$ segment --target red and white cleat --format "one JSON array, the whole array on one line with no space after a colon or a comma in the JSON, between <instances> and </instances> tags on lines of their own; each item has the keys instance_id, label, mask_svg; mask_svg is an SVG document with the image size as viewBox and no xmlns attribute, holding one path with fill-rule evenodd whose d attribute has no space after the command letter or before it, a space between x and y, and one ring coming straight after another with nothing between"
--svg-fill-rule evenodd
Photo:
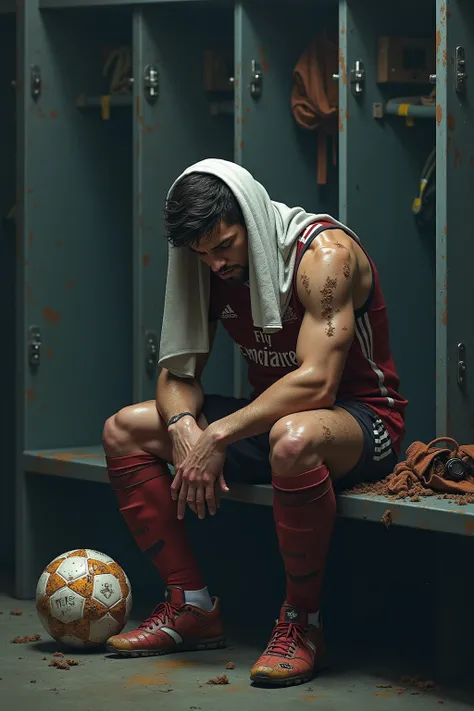
<instances>
[{"instance_id":1,"label":"red and white cleat","mask_svg":"<svg viewBox=\"0 0 474 711\"><path fill-rule=\"evenodd\" d=\"M279 620L277 622L266 650L253 666L250 675L251 680L259 684L286 686L301 684L312 679L320 666L325 653L324 643L321 629L308 624L308 614L286 604L282 608Z\"/></svg>"},{"instance_id":2,"label":"red and white cleat","mask_svg":"<svg viewBox=\"0 0 474 711\"><path fill-rule=\"evenodd\" d=\"M218 598L213 598L214 607L209 613L197 607L186 603L184 592L180 587L170 587L166 589L165 602L159 604L150 616L134 630L108 638L106 645L107 651L124 656L136 657L160 655L185 651L213 649L225 647L225 640L220 612L220 606Z\"/></svg>"}]
</instances>

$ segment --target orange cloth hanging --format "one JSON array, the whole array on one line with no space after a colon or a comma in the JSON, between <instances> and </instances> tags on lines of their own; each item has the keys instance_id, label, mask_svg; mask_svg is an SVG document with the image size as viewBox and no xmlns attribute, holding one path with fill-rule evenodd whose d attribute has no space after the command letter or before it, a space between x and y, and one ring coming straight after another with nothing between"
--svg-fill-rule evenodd
<instances>
[{"instance_id":1,"label":"orange cloth hanging","mask_svg":"<svg viewBox=\"0 0 474 711\"><path fill-rule=\"evenodd\" d=\"M338 128L337 112L338 108L338 86L332 75L338 71L338 45L336 36L330 36L327 32L323 32L312 39L308 47L299 60L293 72L293 80L291 100L291 106L295 121L305 129L318 131L318 157L317 180L318 184L327 184L327 139L331 136L333 144L333 161L336 165L336 143Z\"/></svg>"}]
</instances>

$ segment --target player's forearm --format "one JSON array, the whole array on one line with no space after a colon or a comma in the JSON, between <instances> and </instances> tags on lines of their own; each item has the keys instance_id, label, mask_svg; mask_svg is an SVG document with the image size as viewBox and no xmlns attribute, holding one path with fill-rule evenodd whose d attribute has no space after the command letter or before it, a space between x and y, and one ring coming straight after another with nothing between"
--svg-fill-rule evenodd
<instances>
[{"instance_id":1,"label":"player's forearm","mask_svg":"<svg viewBox=\"0 0 474 711\"><path fill-rule=\"evenodd\" d=\"M183 379L172 375L165 369L163 369L158 379L156 394L156 403L157 409L164 421L168 422L171 417L182 412L191 412L196 419L203 407L204 396L201 384L199 380L195 378L191 379Z\"/></svg>"},{"instance_id":2,"label":"player's forearm","mask_svg":"<svg viewBox=\"0 0 474 711\"><path fill-rule=\"evenodd\" d=\"M213 436L225 446L241 439L257 435L269 431L276 422L283 417L298 412L315 409L330 407L334 404L334 389L323 376L310 367L305 367L297 370L285 376L269 388L251 403L245 407L230 415L217 421L211 425Z\"/></svg>"}]
</instances>

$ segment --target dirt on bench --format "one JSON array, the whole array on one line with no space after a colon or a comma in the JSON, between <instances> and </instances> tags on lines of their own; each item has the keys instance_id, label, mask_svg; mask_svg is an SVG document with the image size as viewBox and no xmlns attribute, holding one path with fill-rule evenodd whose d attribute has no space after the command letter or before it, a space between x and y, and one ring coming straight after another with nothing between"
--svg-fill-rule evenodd
<instances>
[{"instance_id":1,"label":"dirt on bench","mask_svg":"<svg viewBox=\"0 0 474 711\"><path fill-rule=\"evenodd\" d=\"M343 493L369 496L382 496L392 500L399 500L403 499L415 502L425 498L434 496L438 499L453 500L457 505L461 506L474 503L474 494L449 494L435 491L431 489L423 487L419 481L411 481L407 487L401 483L396 481L399 474L393 473L384 479L377 482L360 484L353 488L344 491Z\"/></svg>"}]
</instances>

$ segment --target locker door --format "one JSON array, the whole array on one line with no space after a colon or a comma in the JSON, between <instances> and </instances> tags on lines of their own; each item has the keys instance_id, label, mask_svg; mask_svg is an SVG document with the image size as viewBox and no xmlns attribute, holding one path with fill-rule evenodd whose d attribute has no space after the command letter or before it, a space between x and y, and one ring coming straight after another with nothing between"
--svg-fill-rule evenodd
<instances>
[{"instance_id":1,"label":"locker door","mask_svg":"<svg viewBox=\"0 0 474 711\"><path fill-rule=\"evenodd\" d=\"M317 186L317 145L315 132L303 129L296 123L291 110L291 93L293 69L312 36L323 28L337 27L337 3L326 3L324 8L295 3L274 6L271 10L253 3L237 3L235 14L236 75L235 80L235 160L246 168L267 188L272 199L292 205L300 205L309 211L337 213L337 179L328 146L329 178L327 185Z\"/></svg>"},{"instance_id":2,"label":"locker door","mask_svg":"<svg viewBox=\"0 0 474 711\"><path fill-rule=\"evenodd\" d=\"M237 3L235 11L235 161L249 170L264 186L273 200L303 207L309 211L333 214L337 218L338 206L338 190L337 169L332 161L332 152L329 142L327 151L328 181L324 186L317 183L317 134L299 127L291 111L291 94L293 70L313 35L325 28L334 31L337 38L337 1L309 6L298 2L273 6L270 13L267 8L251 3ZM249 393L246 376L247 367L240 353L236 350L236 388L246 397Z\"/></svg>"},{"instance_id":3,"label":"locker door","mask_svg":"<svg viewBox=\"0 0 474 711\"><path fill-rule=\"evenodd\" d=\"M437 352L436 393L437 435L452 435L461 443L471 443L474 435L473 378L474 331L473 327L474 297L471 289L474 246L471 236L474 219L474 202L472 198L474 187L474 78L471 73L474 60L474 6L470 0L458 0L451 2L436 0L437 43L436 89L437 93L436 127L437 139L437 223L436 232L437 254L436 320ZM464 53L466 64L462 64Z\"/></svg>"},{"instance_id":4,"label":"locker door","mask_svg":"<svg viewBox=\"0 0 474 711\"><path fill-rule=\"evenodd\" d=\"M163 213L167 192L174 181L186 167L204 158L219 157L231 160L233 156L233 118L225 115L214 116L204 86L204 54L206 49L217 44L233 50L233 18L231 9L205 6L201 3L172 3L136 10L134 16L134 190L135 196L134 219L134 338L135 344L134 367L134 400L154 399L155 395L156 371L155 367L159 349L168 259L168 246L164 232ZM231 343L223 329L219 328L212 356L204 373L203 382L207 392L232 394L232 380L233 364ZM155 86L150 94L150 82Z\"/></svg>"},{"instance_id":5,"label":"locker door","mask_svg":"<svg viewBox=\"0 0 474 711\"><path fill-rule=\"evenodd\" d=\"M147 11L135 10L133 21L133 66L134 88L133 121L134 183L134 204L133 213L134 237L133 300L134 304L133 325L134 350L133 379L134 401L141 401L155 398L155 370L157 350L159 346L159 325L164 295L164 284L166 277L166 246L159 237L162 220L162 196L157 194L156 171L159 158L160 138L157 130L159 106L159 87L156 44L151 30Z\"/></svg>"},{"instance_id":6,"label":"locker door","mask_svg":"<svg viewBox=\"0 0 474 711\"><path fill-rule=\"evenodd\" d=\"M426 37L431 42L435 42L434 10L432 0L422 0L416 8L409 2L394 3L390 0L342 0L340 4L339 59L340 151L339 155L340 219L356 231L374 260L380 276L389 314L391 347L401 381L401 392L408 400L405 446L414 440L430 441L435 433L435 229L421 231L412 212L413 201L418 192L424 163L435 144L435 107L413 120L388 114L389 100L404 96L429 95L431 88L428 71L424 84L396 84L392 81L380 82L377 73L379 36ZM358 68L363 72L362 77L354 73Z\"/></svg>"},{"instance_id":7,"label":"locker door","mask_svg":"<svg viewBox=\"0 0 474 711\"><path fill-rule=\"evenodd\" d=\"M25 401L25 444L27 449L53 448L64 446L97 446L105 419L131 399L131 215L131 164L131 124L127 107L111 112L110 121L102 120L99 113L102 78L101 47L108 41L114 46L129 43L131 27L129 14L95 10L93 26L87 10L40 13L33 2L18 7L19 24L25 30L18 48L20 60L17 96L18 134L18 229L20 253L18 278L19 352L22 365L20 392ZM28 349L41 342L39 362L31 363ZM78 96L86 97L79 107Z\"/></svg>"},{"instance_id":8,"label":"locker door","mask_svg":"<svg viewBox=\"0 0 474 711\"><path fill-rule=\"evenodd\" d=\"M2 349L0 357L0 366L4 376L0 409L0 422L1 426L0 443L3 451L2 464L2 483L4 491L0 508L0 565L11 565L13 553L13 524L11 503L14 495L14 453L11 444L15 436L15 412L16 408L15 385L16 355L14 346L16 325L15 320L15 280L16 266L15 243L15 229L12 209L15 203L15 137L16 133L15 90L13 83L15 75L16 45L15 41L16 31L14 12L7 14L7 8L0 4L0 79L2 111L0 115L0 153L2 157L0 169L0 297L3 305L2 314L2 333L3 343L9 346Z\"/></svg>"},{"instance_id":9,"label":"locker door","mask_svg":"<svg viewBox=\"0 0 474 711\"><path fill-rule=\"evenodd\" d=\"M105 419L131 400L131 186L131 108L111 102L110 120L103 120L100 113L103 80L102 47L130 45L131 19L126 9L120 13L95 10L92 18L88 11L40 12L36 3L25 0L17 3L16 130L17 134L16 215L17 242L16 455L17 482L16 499L16 593L21 597L32 597L41 569L56 545L49 535L48 521L60 521L62 509L56 494L47 494L49 477L34 477L39 472L67 478L87 479L87 461L101 462L100 438ZM55 483L55 492L62 487Z\"/></svg>"}]
</instances>

